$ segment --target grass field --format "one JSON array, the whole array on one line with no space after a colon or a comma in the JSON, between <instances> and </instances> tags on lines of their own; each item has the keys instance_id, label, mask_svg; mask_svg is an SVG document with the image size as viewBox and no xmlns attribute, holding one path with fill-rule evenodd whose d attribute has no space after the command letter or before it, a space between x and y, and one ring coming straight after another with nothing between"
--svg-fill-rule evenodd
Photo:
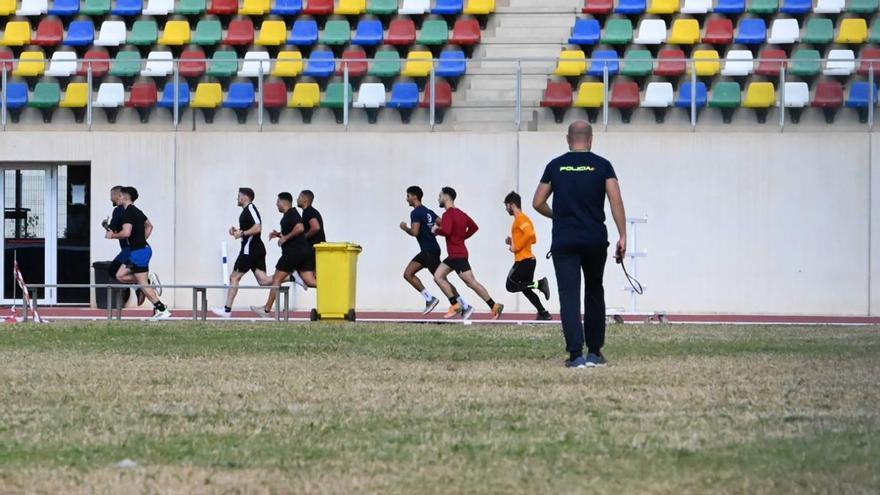
<instances>
[{"instance_id":1,"label":"grass field","mask_svg":"<svg viewBox=\"0 0 880 495\"><path fill-rule=\"evenodd\" d=\"M615 326L610 328L607 369L564 370L561 336L556 326L310 325L165 323L16 325L0 328L0 493L619 493L878 493L880 485L880 327ZM138 466L122 470L114 465L127 458Z\"/></svg>"}]
</instances>

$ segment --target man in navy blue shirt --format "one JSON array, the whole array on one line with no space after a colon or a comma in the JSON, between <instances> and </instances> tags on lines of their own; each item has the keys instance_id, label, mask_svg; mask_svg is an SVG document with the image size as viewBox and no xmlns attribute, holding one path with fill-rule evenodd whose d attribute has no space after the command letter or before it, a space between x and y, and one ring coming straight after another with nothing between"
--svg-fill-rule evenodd
<instances>
[{"instance_id":1,"label":"man in navy blue shirt","mask_svg":"<svg viewBox=\"0 0 880 495\"><path fill-rule=\"evenodd\" d=\"M400 222L400 228L409 235L415 237L419 245L420 251L409 263L404 272L404 279L414 288L422 294L425 300L425 309L422 314L427 314L434 310L439 303L439 299L432 295L424 286L416 274L426 267L433 276L441 262L441 249L432 231L438 217L434 212L422 204L423 192L419 186L410 186L406 191L406 201L413 209L410 215L410 225L405 222ZM460 297L457 291L453 286L456 298Z\"/></svg>"},{"instance_id":2,"label":"man in navy blue shirt","mask_svg":"<svg viewBox=\"0 0 880 495\"><path fill-rule=\"evenodd\" d=\"M618 181L614 169L608 160L591 152L592 142L592 128L586 121L580 120L570 124L567 139L570 151L552 160L546 167L533 200L535 210L553 220L551 249L558 286L562 324L569 358L565 366L576 368L600 366L607 364L601 350L605 342L605 309L603 276L609 242L605 222L604 203L607 195L619 236L614 257L620 264L626 252L626 231L625 212ZM581 272L585 282L584 321L580 323L580 298ZM583 347L586 342L588 355L583 357ZM552 209L547 202L552 194L553 198Z\"/></svg>"}]
</instances>

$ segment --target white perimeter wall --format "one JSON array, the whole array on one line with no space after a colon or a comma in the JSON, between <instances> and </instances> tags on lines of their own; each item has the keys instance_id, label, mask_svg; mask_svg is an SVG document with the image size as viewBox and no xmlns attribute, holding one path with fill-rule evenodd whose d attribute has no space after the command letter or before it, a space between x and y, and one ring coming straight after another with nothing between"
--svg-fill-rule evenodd
<instances>
[{"instance_id":1,"label":"white perimeter wall","mask_svg":"<svg viewBox=\"0 0 880 495\"><path fill-rule=\"evenodd\" d=\"M504 281L512 260L503 243L511 222L500 203L508 190L519 189L527 204L547 160L565 151L564 136L556 133L254 133L7 132L0 134L0 162L91 162L94 226L110 213L104 202L105 190L117 183L136 185L141 193L139 205L155 223L153 267L167 283L221 283L219 244L227 239L233 259L238 245L224 233L237 220L236 193L238 186L253 187L266 227L275 226L280 216L273 206L276 192L313 189L331 241L354 241L365 247L359 267L359 310L412 310L421 307L421 298L401 279L404 265L417 251L416 242L398 230L398 223L409 218L403 190L416 183L426 190L426 203L433 208L438 188L448 184L459 190L459 206L473 216L482 229L469 243L475 272L495 298L514 310L531 311L526 300L504 293ZM650 254L640 263L639 278L649 287L638 309L680 312L880 315L880 145L867 133L773 133L597 133L594 149L612 160L620 179L629 216L649 216L649 224L639 227L639 242ZM608 264L606 291L609 307L629 307L618 267ZM92 260L113 258L115 245L93 228ZM540 230L536 254L548 250L550 225L528 208ZM241 307L264 300L264 292L243 292L236 304ZM191 294L183 291L164 297L178 307L190 307ZM297 293L297 308L314 306L314 291ZM539 272L552 277L552 264L540 257ZM270 244L267 262L273 266L280 250ZM222 304L222 292L210 293L212 305ZM617 236L608 216L612 242Z\"/></svg>"}]
</instances>

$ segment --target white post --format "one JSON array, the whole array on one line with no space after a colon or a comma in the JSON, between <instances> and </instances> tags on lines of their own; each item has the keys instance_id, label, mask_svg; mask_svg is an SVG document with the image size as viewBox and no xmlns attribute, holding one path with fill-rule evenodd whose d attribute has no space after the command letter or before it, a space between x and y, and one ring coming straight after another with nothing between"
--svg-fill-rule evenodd
<instances>
[{"instance_id":1,"label":"white post","mask_svg":"<svg viewBox=\"0 0 880 495\"><path fill-rule=\"evenodd\" d=\"M6 130L7 114L7 73L5 69L5 60L4 65L2 73L2 102L0 102L0 106L2 106L2 117L1 115L3 129Z\"/></svg>"},{"instance_id":2,"label":"white post","mask_svg":"<svg viewBox=\"0 0 880 495\"><path fill-rule=\"evenodd\" d=\"M783 131L785 126L785 68L785 64L783 63L780 69L779 84L780 91L779 106L780 113L779 116L779 121L780 131Z\"/></svg>"},{"instance_id":3,"label":"white post","mask_svg":"<svg viewBox=\"0 0 880 495\"><path fill-rule=\"evenodd\" d=\"M690 61L691 65L691 123L692 131L695 131L697 121L696 108L696 82L697 84L695 61Z\"/></svg>"},{"instance_id":4,"label":"white post","mask_svg":"<svg viewBox=\"0 0 880 495\"><path fill-rule=\"evenodd\" d=\"M517 59L516 80L516 115L515 120L516 126L516 130L520 132L522 120L522 61Z\"/></svg>"},{"instance_id":5,"label":"white post","mask_svg":"<svg viewBox=\"0 0 880 495\"><path fill-rule=\"evenodd\" d=\"M608 131L607 130L608 124L608 92L609 94L608 88L609 78L607 61L603 66L603 122L604 130Z\"/></svg>"},{"instance_id":6,"label":"white post","mask_svg":"<svg viewBox=\"0 0 880 495\"><path fill-rule=\"evenodd\" d=\"M875 87L873 65L874 65L872 61L869 66L869 95L868 118L868 124L869 130L873 128L874 118L875 94Z\"/></svg>"},{"instance_id":7,"label":"white post","mask_svg":"<svg viewBox=\"0 0 880 495\"><path fill-rule=\"evenodd\" d=\"M436 121L435 117L436 103L436 77L435 70L432 63L432 68L430 74L430 87L431 91L429 103L429 116L430 124L433 131Z\"/></svg>"},{"instance_id":8,"label":"white post","mask_svg":"<svg viewBox=\"0 0 880 495\"><path fill-rule=\"evenodd\" d=\"M175 130L178 130L179 118L179 61L175 60L174 65L174 83L173 106L173 122Z\"/></svg>"},{"instance_id":9,"label":"white post","mask_svg":"<svg viewBox=\"0 0 880 495\"><path fill-rule=\"evenodd\" d=\"M258 69L258 86L257 90L259 95L258 104L258 113L257 115L259 128L261 132L263 128L263 124L264 100L263 89L264 85L263 76L263 61L260 59Z\"/></svg>"},{"instance_id":10,"label":"white post","mask_svg":"<svg viewBox=\"0 0 880 495\"><path fill-rule=\"evenodd\" d=\"M346 129L348 128L349 120L349 110L348 106L349 90L349 69L348 64L344 64L343 95L343 123Z\"/></svg>"},{"instance_id":11,"label":"white post","mask_svg":"<svg viewBox=\"0 0 880 495\"><path fill-rule=\"evenodd\" d=\"M90 131L92 127L93 113L92 91L93 85L93 77L92 66L91 62L87 62L87 79L88 93L86 113L88 115L86 116L88 128Z\"/></svg>"}]
</instances>

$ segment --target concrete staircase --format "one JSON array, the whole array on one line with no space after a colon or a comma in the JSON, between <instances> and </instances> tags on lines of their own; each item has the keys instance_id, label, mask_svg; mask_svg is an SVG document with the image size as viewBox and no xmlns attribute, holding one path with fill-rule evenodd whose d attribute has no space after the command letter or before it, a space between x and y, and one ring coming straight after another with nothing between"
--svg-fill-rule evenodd
<instances>
[{"instance_id":1,"label":"concrete staircase","mask_svg":"<svg viewBox=\"0 0 880 495\"><path fill-rule=\"evenodd\" d=\"M554 71L556 57L566 42L583 4L583 0L508 0L499 4L486 29L480 46L476 49L468 66L468 74L461 80L449 117L450 123L456 127L510 129L515 127L516 75L518 67L522 70L522 129L534 128L534 110L538 108L548 76Z\"/></svg>"}]
</instances>

